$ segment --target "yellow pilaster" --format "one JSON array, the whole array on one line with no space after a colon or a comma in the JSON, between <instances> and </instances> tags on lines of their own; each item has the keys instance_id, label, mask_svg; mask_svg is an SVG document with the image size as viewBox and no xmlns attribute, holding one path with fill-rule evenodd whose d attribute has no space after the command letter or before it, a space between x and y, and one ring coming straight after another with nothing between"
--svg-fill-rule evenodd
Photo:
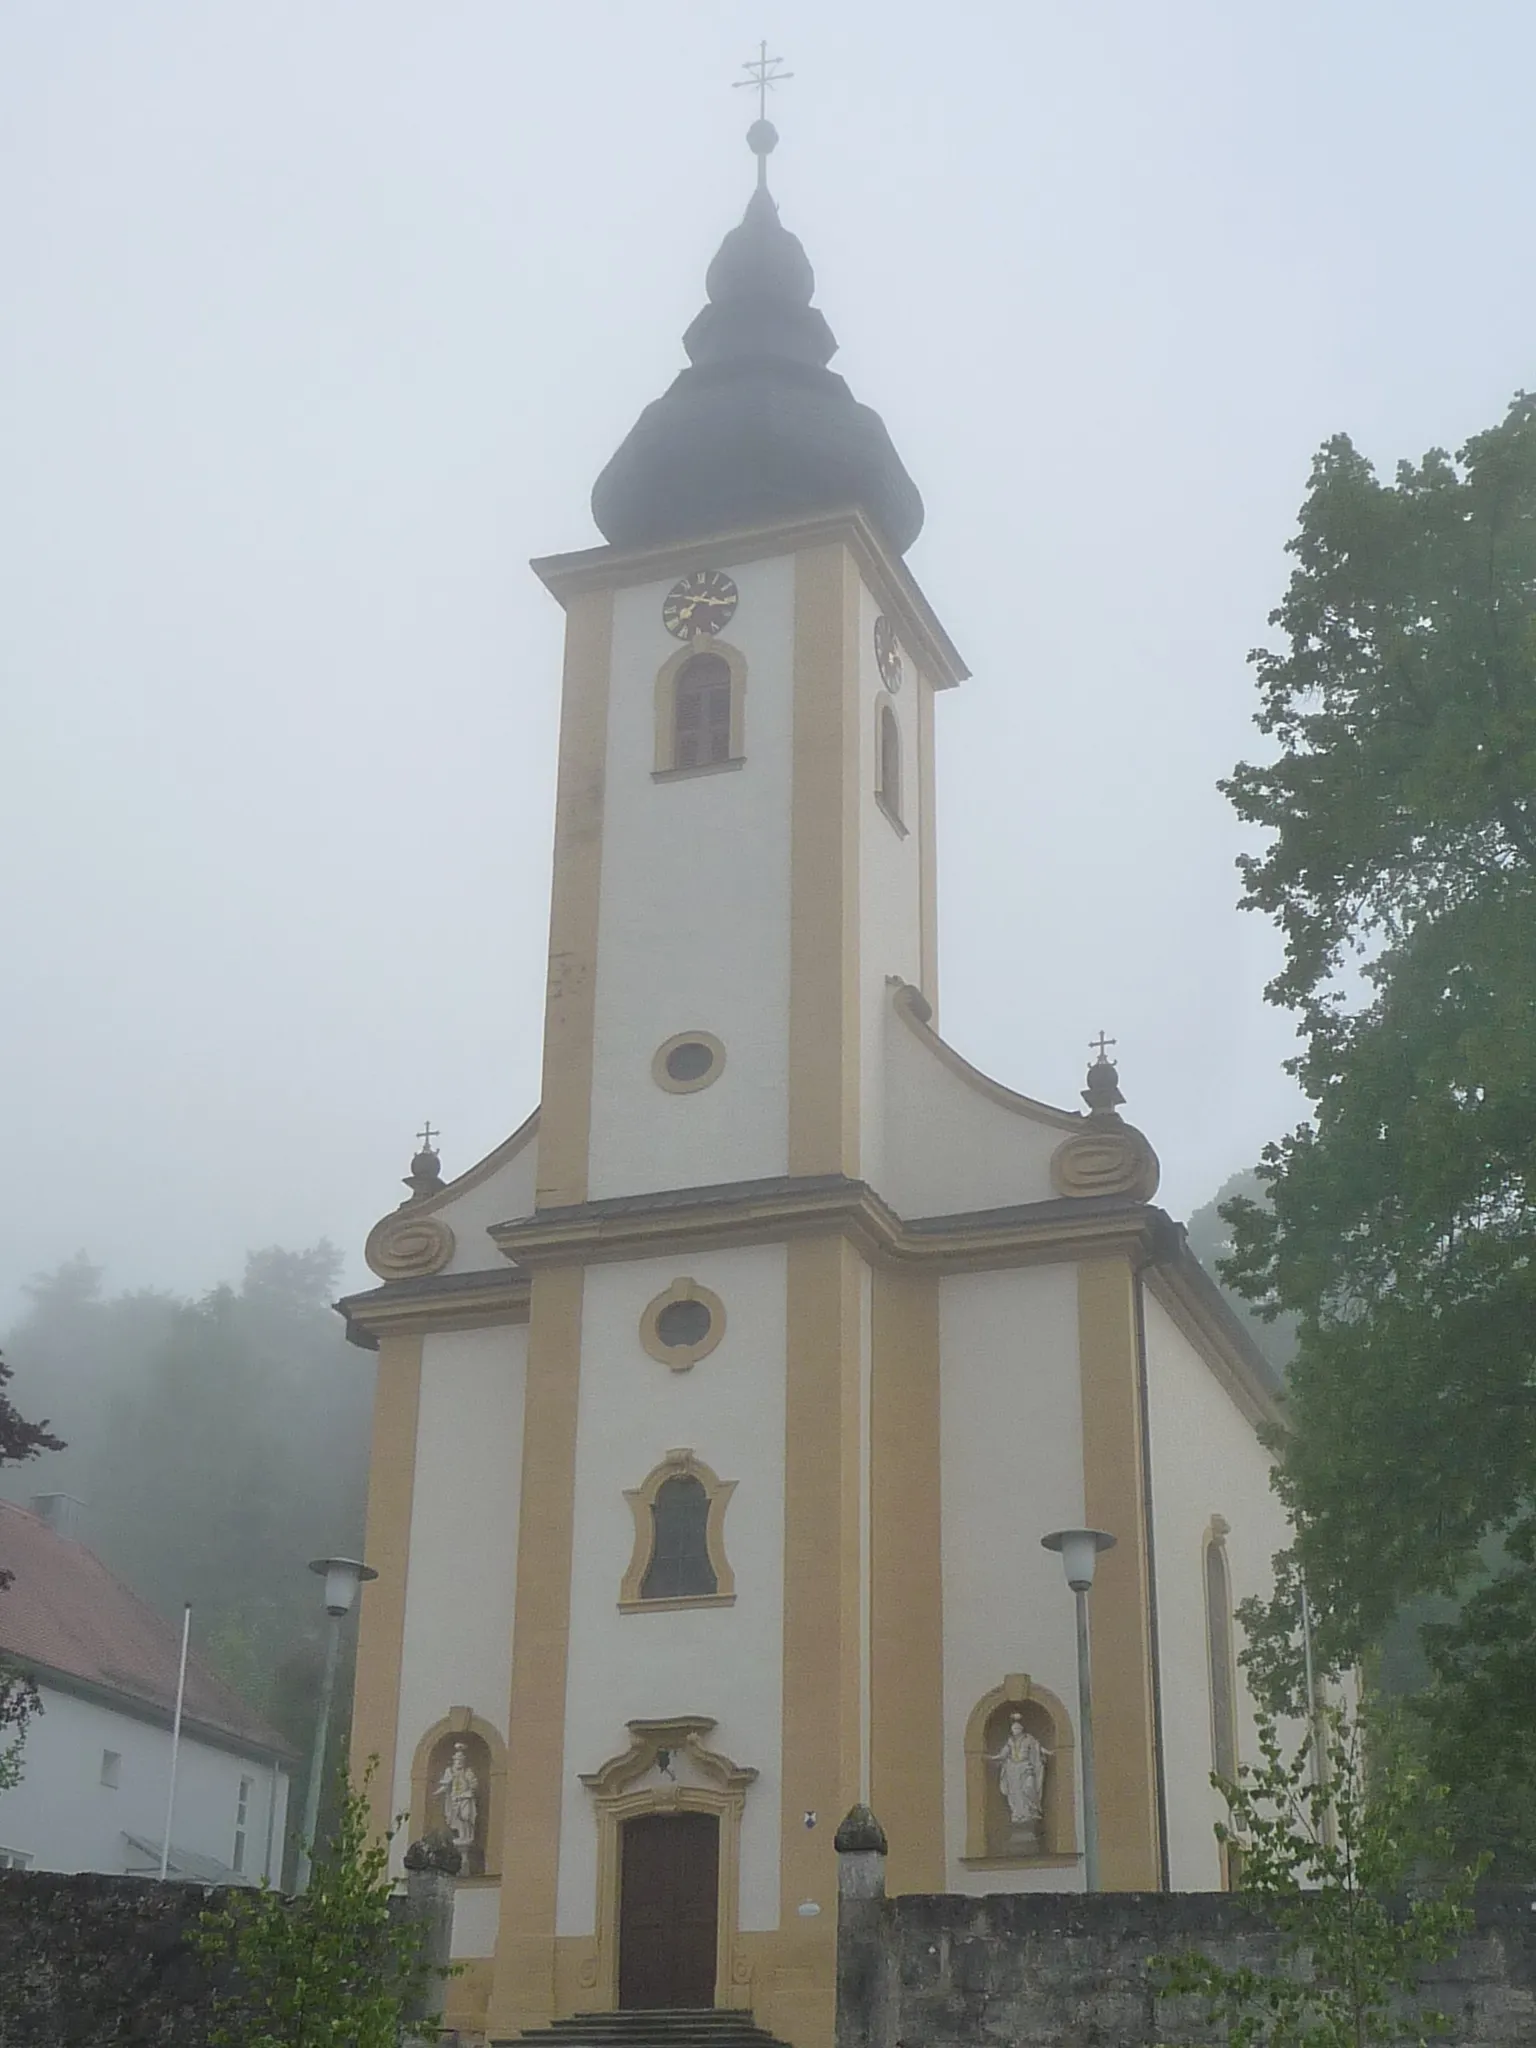
<instances>
[{"instance_id":1,"label":"yellow pilaster","mask_svg":"<svg viewBox=\"0 0 1536 2048\"><path fill-rule=\"evenodd\" d=\"M859 1485L862 1265L855 1250L838 1236L794 1241L788 1247L783 1685L781 1938L759 2018L802 2048L816 2048L832 2039L835 2001L836 1869L833 1836L842 1814L859 1798L861 1770L861 1665L859 1635L862 1530ZM820 1916L801 1919L797 1908L809 1900L821 1906ZM814 1830L803 1825L807 1810L818 1815Z\"/></svg>"},{"instance_id":2,"label":"yellow pilaster","mask_svg":"<svg viewBox=\"0 0 1536 2048\"><path fill-rule=\"evenodd\" d=\"M893 1893L942 1891L945 1884L943 1785L942 1596L940 1497L939 1289L938 1276L877 1269L873 1271L871 1407L871 1806L888 1835L887 1890Z\"/></svg>"},{"instance_id":3,"label":"yellow pilaster","mask_svg":"<svg viewBox=\"0 0 1536 2048\"><path fill-rule=\"evenodd\" d=\"M556 1890L564 1761L564 1719L569 1626L583 1271L576 1266L538 1272L532 1283L522 1465L499 1927L488 2021L490 2034L508 2034L546 2023L555 2015Z\"/></svg>"},{"instance_id":4,"label":"yellow pilaster","mask_svg":"<svg viewBox=\"0 0 1536 2048\"><path fill-rule=\"evenodd\" d=\"M796 554L793 692L788 1166L792 1174L844 1173L855 1177L859 1170L858 713L856 675L858 580L852 556L844 545L834 542Z\"/></svg>"},{"instance_id":5,"label":"yellow pilaster","mask_svg":"<svg viewBox=\"0 0 1536 2048\"><path fill-rule=\"evenodd\" d=\"M612 591L598 590L572 598L568 611L560 735L538 1167L538 1206L571 1205L586 1200L591 1113L592 1063L613 604Z\"/></svg>"}]
</instances>

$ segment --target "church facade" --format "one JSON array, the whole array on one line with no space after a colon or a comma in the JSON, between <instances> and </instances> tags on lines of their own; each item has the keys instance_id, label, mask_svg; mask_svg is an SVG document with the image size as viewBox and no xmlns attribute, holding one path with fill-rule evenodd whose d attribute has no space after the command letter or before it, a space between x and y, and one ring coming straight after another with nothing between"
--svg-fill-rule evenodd
<instances>
[{"instance_id":1,"label":"church facade","mask_svg":"<svg viewBox=\"0 0 1536 2048\"><path fill-rule=\"evenodd\" d=\"M1075 1890L1084 1884L1074 1602L1042 1535L1081 1525L1112 1533L1090 1597L1101 1877L1107 1889L1219 1888L1212 1772L1253 1751L1251 1714L1234 1660L1234 1603L1263 1590L1285 1532L1256 1428L1277 1412L1273 1377L1154 1197L1159 1172L1101 1047L1078 1111L1029 1100L974 1070L938 1033L934 747L939 701L967 672L903 560L923 509L882 424L837 377L809 266L761 180L714 261L678 382L644 414L593 492L604 545L533 565L567 617L541 1106L492 1155L446 1184L430 1148L413 1161L410 1197L368 1239L378 1286L343 1303L353 1338L378 1350L376 1412L352 1755L381 1759L372 1789L379 1820L408 1811L410 1836L450 1823L462 1846L449 2019L497 2040L572 2013L632 2006L738 2006L798 2048L832 2040L838 1818L862 1799L885 1825L893 1891Z\"/></svg>"}]
</instances>

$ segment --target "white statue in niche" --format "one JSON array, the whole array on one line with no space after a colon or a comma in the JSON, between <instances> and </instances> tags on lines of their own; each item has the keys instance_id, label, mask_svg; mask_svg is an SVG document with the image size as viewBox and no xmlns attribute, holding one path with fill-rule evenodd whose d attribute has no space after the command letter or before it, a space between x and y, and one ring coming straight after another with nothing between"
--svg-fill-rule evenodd
<instances>
[{"instance_id":1,"label":"white statue in niche","mask_svg":"<svg viewBox=\"0 0 1536 2048\"><path fill-rule=\"evenodd\" d=\"M998 1765L998 1781L1015 1830L1037 1836L1042 1820L1046 1760L1051 1754L1025 1726L1022 1716L1016 1713L1011 1718L1009 1734L1000 1750L988 1759Z\"/></svg>"},{"instance_id":2,"label":"white statue in niche","mask_svg":"<svg viewBox=\"0 0 1536 2048\"><path fill-rule=\"evenodd\" d=\"M441 1798L445 1825L456 1847L465 1853L474 1845L478 1818L478 1775L469 1764L465 1743L455 1742L450 1761L445 1767L435 1790Z\"/></svg>"}]
</instances>

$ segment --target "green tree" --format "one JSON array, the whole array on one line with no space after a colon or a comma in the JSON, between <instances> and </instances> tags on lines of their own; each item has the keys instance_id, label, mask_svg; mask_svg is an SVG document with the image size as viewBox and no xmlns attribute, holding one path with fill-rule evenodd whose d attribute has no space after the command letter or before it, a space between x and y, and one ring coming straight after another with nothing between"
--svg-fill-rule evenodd
<instances>
[{"instance_id":1,"label":"green tree","mask_svg":"<svg viewBox=\"0 0 1536 2048\"><path fill-rule=\"evenodd\" d=\"M434 1972L423 1956L420 1930L392 1914L388 1840L375 1835L366 1792L377 1760L371 1761L361 1789L342 1782L334 1831L316 1856L308 1891L290 1900L268 1887L231 1895L225 1907L204 1915L198 1943L206 1960L232 1966L229 1989L217 1999L211 2048L398 2048L403 2027Z\"/></svg>"},{"instance_id":2,"label":"green tree","mask_svg":"<svg viewBox=\"0 0 1536 2048\"><path fill-rule=\"evenodd\" d=\"M0 1660L0 1792L13 1787L20 1779L22 1750L28 1723L41 1704L31 1677ZM52 1434L49 1423L34 1424L24 1420L6 1391L14 1376L4 1358L0 1356L0 1465L27 1463L45 1451L63 1450L62 1440ZM0 1568L0 1593L13 1583L14 1573Z\"/></svg>"},{"instance_id":3,"label":"green tree","mask_svg":"<svg viewBox=\"0 0 1536 2048\"><path fill-rule=\"evenodd\" d=\"M1303 1049L1293 1065L1314 1108L1313 1119L1267 1150L1258 1170L1266 1201L1234 1200L1227 1280L1265 1315L1294 1317L1297 1342L1280 1474L1325 1656L1343 1661L1370 1646L1410 1595L1453 1593L1504 1538L1492 1592L1431 1646L1445 1730L1474 1676L1501 1756L1536 1746L1536 1687L1512 1694L1498 1683L1505 1632L1530 1610L1533 1483L1536 1479L1536 440L1536 398L1520 395L1502 422L1451 456L1436 450L1386 484L1343 436L1319 453L1295 538L1289 591L1273 618L1288 644L1257 652L1262 728L1278 749L1266 764L1238 766L1226 788L1241 818L1269 834L1265 850L1244 861L1245 903L1277 919L1287 950L1269 998L1297 1013ZM1435 1762L1456 1785L1464 1766L1447 1747ZM1277 1608L1267 1647L1284 1637Z\"/></svg>"},{"instance_id":4,"label":"green tree","mask_svg":"<svg viewBox=\"0 0 1536 2048\"><path fill-rule=\"evenodd\" d=\"M218 1287L197 1302L150 1290L109 1296L99 1271L82 1254L31 1285L27 1315L12 1336L54 1412L67 1418L71 1450L49 1460L48 1483L84 1499L86 1539L109 1566L162 1612L179 1620L183 1600L192 1602L195 1645L218 1672L304 1752L313 1730L325 1627L316 1582L304 1568L311 1556L357 1550L362 1543L373 1361L349 1345L330 1305L340 1275L337 1254L323 1243L299 1252L270 1247L250 1254L240 1287Z\"/></svg>"},{"instance_id":5,"label":"green tree","mask_svg":"<svg viewBox=\"0 0 1536 2048\"><path fill-rule=\"evenodd\" d=\"M1213 1780L1226 1797L1229 1819L1216 1832L1238 1854L1242 1892L1280 1933L1278 1969L1230 1968L1199 1952L1164 1961L1159 1994L1201 1999L1207 2023L1223 2025L1232 2048L1370 2048L1370 2044L1422 2043L1447 2023L1417 1999L1420 1971L1453 1951L1471 1923L1468 1901L1477 1872L1468 1868L1414 1894L1407 1887L1425 1860L1444 1857L1446 1838L1424 1821L1436 1798L1418 1763L1384 1726L1373 1731L1370 1772L1362 1725L1336 1708L1325 1712L1327 1772L1318 1777L1311 1738L1287 1755L1272 1718L1259 1718L1260 1765L1240 1765L1236 1784Z\"/></svg>"}]
</instances>

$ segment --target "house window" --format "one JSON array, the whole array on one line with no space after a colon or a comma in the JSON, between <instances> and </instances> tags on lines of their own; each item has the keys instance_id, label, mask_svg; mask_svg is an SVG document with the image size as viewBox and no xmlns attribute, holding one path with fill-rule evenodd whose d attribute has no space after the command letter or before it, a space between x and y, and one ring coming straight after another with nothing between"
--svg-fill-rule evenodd
<instances>
[{"instance_id":1,"label":"house window","mask_svg":"<svg viewBox=\"0 0 1536 2048\"><path fill-rule=\"evenodd\" d=\"M725 660L715 653L694 654L678 675L675 687L673 764L676 769L696 769L725 763L731 756L731 672Z\"/></svg>"},{"instance_id":2,"label":"house window","mask_svg":"<svg viewBox=\"0 0 1536 2048\"><path fill-rule=\"evenodd\" d=\"M1205 1546L1205 1580L1212 1731L1213 1770L1224 1781L1235 1782L1237 1769L1235 1674L1230 1580L1224 1541L1225 1523L1214 1529Z\"/></svg>"},{"instance_id":3,"label":"house window","mask_svg":"<svg viewBox=\"0 0 1536 2048\"><path fill-rule=\"evenodd\" d=\"M231 1868L237 1874L243 1874L245 1866L249 1804L254 1781L249 1777L242 1776L239 1781L233 1849L231 1859Z\"/></svg>"},{"instance_id":4,"label":"house window","mask_svg":"<svg viewBox=\"0 0 1536 2048\"><path fill-rule=\"evenodd\" d=\"M900 732L895 713L888 701L881 701L877 714L876 800L890 821L904 837L906 830L902 815L902 773Z\"/></svg>"},{"instance_id":5,"label":"house window","mask_svg":"<svg viewBox=\"0 0 1536 2048\"><path fill-rule=\"evenodd\" d=\"M723 1547L723 1516L736 1482L722 1481L689 1450L672 1451L640 1487L625 1492L636 1523L634 1552L620 1588L620 1609L639 1612L653 1606L732 1604L735 1584Z\"/></svg>"},{"instance_id":6,"label":"house window","mask_svg":"<svg viewBox=\"0 0 1536 2048\"><path fill-rule=\"evenodd\" d=\"M121 1753L110 1750L103 1750L100 1771L100 1783L105 1787L116 1789L119 1785Z\"/></svg>"},{"instance_id":7,"label":"house window","mask_svg":"<svg viewBox=\"0 0 1536 2048\"><path fill-rule=\"evenodd\" d=\"M0 1847L0 1870L24 1870L31 1866L32 1858L30 1853Z\"/></svg>"}]
</instances>

